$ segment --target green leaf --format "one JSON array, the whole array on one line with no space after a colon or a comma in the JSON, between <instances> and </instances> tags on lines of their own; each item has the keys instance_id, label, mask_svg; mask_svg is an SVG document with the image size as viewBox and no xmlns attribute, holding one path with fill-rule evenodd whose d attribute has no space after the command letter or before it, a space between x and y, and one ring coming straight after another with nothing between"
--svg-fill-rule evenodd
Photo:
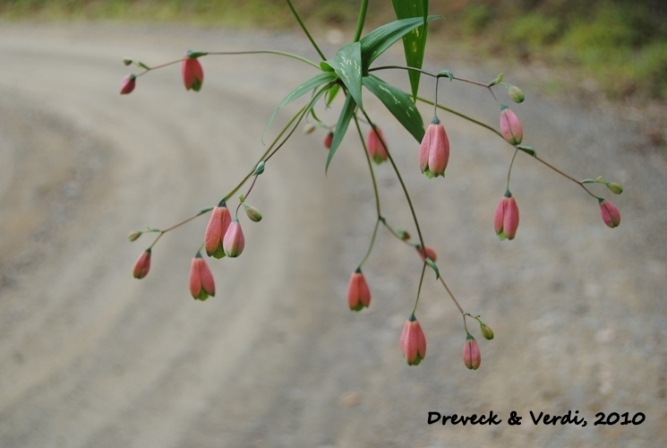
<instances>
[{"instance_id":1,"label":"green leaf","mask_svg":"<svg viewBox=\"0 0 667 448\"><path fill-rule=\"evenodd\" d=\"M338 83L336 83L329 88L326 95L326 107L330 107L335 98L340 90L341 85Z\"/></svg>"},{"instance_id":2,"label":"green leaf","mask_svg":"<svg viewBox=\"0 0 667 448\"><path fill-rule=\"evenodd\" d=\"M352 118L357 105L351 95L347 95L346 100L340 114L338 122L336 126L332 143L326 163L325 171L325 175L333 157L345 134Z\"/></svg>"},{"instance_id":3,"label":"green leaf","mask_svg":"<svg viewBox=\"0 0 667 448\"><path fill-rule=\"evenodd\" d=\"M313 77L298 86L285 96L274 110L265 127L263 134L264 135L273 122L279 111L287 105L310 91L324 84L333 82L339 77L333 72L323 72Z\"/></svg>"},{"instance_id":4,"label":"green leaf","mask_svg":"<svg viewBox=\"0 0 667 448\"><path fill-rule=\"evenodd\" d=\"M361 46L360 42L354 42L341 47L332 60L327 62L333 69L338 76L342 80L348 91L356 103L361 107L363 103L362 102L361 85L362 87L362 65Z\"/></svg>"},{"instance_id":5,"label":"green leaf","mask_svg":"<svg viewBox=\"0 0 667 448\"><path fill-rule=\"evenodd\" d=\"M440 278L440 275L439 270L437 266L434 261L429 258L426 258L425 261L434 271L436 275L436 280Z\"/></svg>"},{"instance_id":6,"label":"green leaf","mask_svg":"<svg viewBox=\"0 0 667 448\"><path fill-rule=\"evenodd\" d=\"M361 53L363 64L363 70L366 72L371 63L398 40L416 28L424 25L424 19L420 17L394 21L377 28L369 33L360 40L361 46ZM428 16L426 20L429 22L433 20L441 18L441 16Z\"/></svg>"},{"instance_id":7,"label":"green leaf","mask_svg":"<svg viewBox=\"0 0 667 448\"><path fill-rule=\"evenodd\" d=\"M402 125L419 143L422 140L425 133L422 118L418 110L409 95L403 91L393 86L374 76L363 77L363 83L365 87L379 99Z\"/></svg>"},{"instance_id":8,"label":"green leaf","mask_svg":"<svg viewBox=\"0 0 667 448\"><path fill-rule=\"evenodd\" d=\"M536 156L536 151L532 147L524 145L517 145L516 148L534 157Z\"/></svg>"},{"instance_id":9,"label":"green leaf","mask_svg":"<svg viewBox=\"0 0 667 448\"><path fill-rule=\"evenodd\" d=\"M407 34L403 36L404 52L407 65L414 68L421 69L423 61L428 29L426 20L428 13L428 0L392 0L394 9L397 19L418 18L422 18L423 22L421 26L415 28ZM411 70L408 72L413 96L413 101L416 101L419 85L421 72Z\"/></svg>"}]
</instances>

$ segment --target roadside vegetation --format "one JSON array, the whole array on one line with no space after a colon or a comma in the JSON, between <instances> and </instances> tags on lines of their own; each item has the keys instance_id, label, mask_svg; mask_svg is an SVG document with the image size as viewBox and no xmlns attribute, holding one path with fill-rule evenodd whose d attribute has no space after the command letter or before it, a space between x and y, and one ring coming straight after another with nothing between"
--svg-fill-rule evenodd
<instances>
[{"instance_id":1,"label":"roadside vegetation","mask_svg":"<svg viewBox=\"0 0 667 448\"><path fill-rule=\"evenodd\" d=\"M569 0L430 0L431 11L446 15L446 21L433 25L433 32L471 47L487 56L509 58L519 63L539 62L575 73L578 80L586 78L594 84L594 90L616 101L630 96L661 101L667 99L667 3L663 0L595 0L586 2ZM251 28L261 22L263 29L283 29L293 26L293 20L283 0L139 0L0 0L0 17L6 21L85 21L96 20L113 21L185 23L196 26L231 26L239 28ZM354 28L358 0L294 0L304 18L328 28ZM369 18L369 25L376 25L394 17L390 0L372 0L373 11L381 10L377 16ZM555 91L566 87L555 80L548 87Z\"/></svg>"}]
</instances>

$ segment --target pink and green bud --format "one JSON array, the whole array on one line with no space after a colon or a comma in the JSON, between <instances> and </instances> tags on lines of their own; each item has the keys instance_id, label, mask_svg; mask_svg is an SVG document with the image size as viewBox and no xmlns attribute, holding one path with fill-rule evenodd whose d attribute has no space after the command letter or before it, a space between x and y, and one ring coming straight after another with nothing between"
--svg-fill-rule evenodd
<instances>
[{"instance_id":1,"label":"pink and green bud","mask_svg":"<svg viewBox=\"0 0 667 448\"><path fill-rule=\"evenodd\" d=\"M223 200L221 203L213 209L210 219L205 232L205 248L207 255L211 256L218 259L223 258L225 254L223 247L223 240L232 220L230 212Z\"/></svg>"},{"instance_id":2,"label":"pink and green bud","mask_svg":"<svg viewBox=\"0 0 667 448\"><path fill-rule=\"evenodd\" d=\"M181 69L183 81L187 91L191 89L197 92L201 89L204 78L203 70L198 58L187 55L183 61Z\"/></svg>"},{"instance_id":3,"label":"pink and green bud","mask_svg":"<svg viewBox=\"0 0 667 448\"><path fill-rule=\"evenodd\" d=\"M492 329L484 323L480 322L480 326L481 332L482 334L485 339L490 340L494 339L494 333Z\"/></svg>"},{"instance_id":4,"label":"pink and green bud","mask_svg":"<svg viewBox=\"0 0 667 448\"><path fill-rule=\"evenodd\" d=\"M213 276L206 261L202 257L200 252L197 252L196 256L192 260L189 280L190 292L194 299L204 301L210 296L215 296L215 285Z\"/></svg>"},{"instance_id":5,"label":"pink and green bud","mask_svg":"<svg viewBox=\"0 0 667 448\"><path fill-rule=\"evenodd\" d=\"M614 228L620 225L621 219L620 212L612 203L605 199L599 198L599 204L602 218L605 224L610 228Z\"/></svg>"},{"instance_id":6,"label":"pink and green bud","mask_svg":"<svg viewBox=\"0 0 667 448\"><path fill-rule=\"evenodd\" d=\"M246 214L250 220L254 222L258 222L262 220L262 214L255 208L251 206L244 204L243 204Z\"/></svg>"},{"instance_id":7,"label":"pink and green bud","mask_svg":"<svg viewBox=\"0 0 667 448\"><path fill-rule=\"evenodd\" d=\"M513 85L509 85L508 90L507 89L508 95L513 102L517 103L521 103L524 101L525 97L524 93L522 91L519 87Z\"/></svg>"},{"instance_id":8,"label":"pink and green bud","mask_svg":"<svg viewBox=\"0 0 667 448\"><path fill-rule=\"evenodd\" d=\"M370 306L371 294L365 278L360 268L357 268L357 270L351 274L348 286L348 306L352 311L359 311Z\"/></svg>"},{"instance_id":9,"label":"pink and green bud","mask_svg":"<svg viewBox=\"0 0 667 448\"><path fill-rule=\"evenodd\" d=\"M135 88L136 84L136 77L134 74L130 74L125 76L122 81L121 86L120 94L128 94L132 92Z\"/></svg>"},{"instance_id":10,"label":"pink and green bud","mask_svg":"<svg viewBox=\"0 0 667 448\"><path fill-rule=\"evenodd\" d=\"M523 132L521 124L514 112L506 106L501 106L500 123L500 131L504 139L509 143L513 145L517 145L521 143L523 138Z\"/></svg>"},{"instance_id":11,"label":"pink and green bud","mask_svg":"<svg viewBox=\"0 0 667 448\"><path fill-rule=\"evenodd\" d=\"M417 365L425 358L426 352L426 341L424 333L414 314L412 314L409 320L406 321L401 334L400 341L400 346L408 365Z\"/></svg>"},{"instance_id":12,"label":"pink and green bud","mask_svg":"<svg viewBox=\"0 0 667 448\"><path fill-rule=\"evenodd\" d=\"M435 116L433 120L426 130L420 146L418 158L421 171L429 178L440 176L444 177L449 158L450 148L449 141L444 127Z\"/></svg>"},{"instance_id":13,"label":"pink and green bud","mask_svg":"<svg viewBox=\"0 0 667 448\"><path fill-rule=\"evenodd\" d=\"M510 240L514 239L519 223L519 210L515 200L508 189L499 203L494 216L494 226L496 234L499 236L500 240L508 239Z\"/></svg>"},{"instance_id":14,"label":"pink and green bud","mask_svg":"<svg viewBox=\"0 0 667 448\"><path fill-rule=\"evenodd\" d=\"M387 160L386 141L383 135L382 130L376 126L369 131L367 139L367 150L369 155L373 161L377 164L379 164Z\"/></svg>"},{"instance_id":15,"label":"pink and green bud","mask_svg":"<svg viewBox=\"0 0 667 448\"><path fill-rule=\"evenodd\" d=\"M419 254L423 261L425 261L425 257L427 257L434 262L437 261L437 255L435 251L427 245L423 250L420 245L416 245L418 246L415 246Z\"/></svg>"},{"instance_id":16,"label":"pink and green bud","mask_svg":"<svg viewBox=\"0 0 667 448\"><path fill-rule=\"evenodd\" d=\"M323 142L323 145L325 149L330 149L332 145L334 134L333 132L329 132L325 138Z\"/></svg>"},{"instance_id":17,"label":"pink and green bud","mask_svg":"<svg viewBox=\"0 0 667 448\"><path fill-rule=\"evenodd\" d=\"M467 336L463 351L463 359L465 366L469 369L473 370L477 370L481 363L481 354L477 342L473 336L468 333Z\"/></svg>"},{"instance_id":18,"label":"pink and green bud","mask_svg":"<svg viewBox=\"0 0 667 448\"><path fill-rule=\"evenodd\" d=\"M240 256L243 251L245 244L245 240L240 223L236 218L234 218L228 228L223 240L223 247L226 255L232 258Z\"/></svg>"},{"instance_id":19,"label":"pink and green bud","mask_svg":"<svg viewBox=\"0 0 667 448\"><path fill-rule=\"evenodd\" d=\"M152 250L149 248L142 252L136 261L133 270L133 276L138 279L144 278L149 272L151 264L151 260Z\"/></svg>"}]
</instances>

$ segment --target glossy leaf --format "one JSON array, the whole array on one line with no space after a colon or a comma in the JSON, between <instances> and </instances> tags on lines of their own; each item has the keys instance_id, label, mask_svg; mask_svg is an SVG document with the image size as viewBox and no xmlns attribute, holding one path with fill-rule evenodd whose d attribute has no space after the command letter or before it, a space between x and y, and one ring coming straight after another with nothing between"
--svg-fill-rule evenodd
<instances>
[{"instance_id":1,"label":"glossy leaf","mask_svg":"<svg viewBox=\"0 0 667 448\"><path fill-rule=\"evenodd\" d=\"M425 19L421 18L411 18L394 21L377 28L369 33L360 40L361 46L361 55L363 63L364 73L373 61L383 53L397 41L416 28L423 25ZM429 22L433 20L441 18L441 16L428 16L426 20Z\"/></svg>"},{"instance_id":2,"label":"glossy leaf","mask_svg":"<svg viewBox=\"0 0 667 448\"><path fill-rule=\"evenodd\" d=\"M374 76L363 77L363 85L380 100L408 132L419 142L422 140L425 132L422 118L417 108L409 95L402 90L395 87Z\"/></svg>"},{"instance_id":3,"label":"glossy leaf","mask_svg":"<svg viewBox=\"0 0 667 448\"><path fill-rule=\"evenodd\" d=\"M423 18L423 24L415 28L403 37L404 50L407 66L419 69L421 69L423 61L428 29L426 25L426 20L428 13L428 0L392 0L394 9L397 19L416 18ZM412 70L408 72L413 96L413 101L416 101L419 85L421 73Z\"/></svg>"},{"instance_id":4,"label":"glossy leaf","mask_svg":"<svg viewBox=\"0 0 667 448\"><path fill-rule=\"evenodd\" d=\"M354 42L341 47L332 60L327 62L333 69L338 76L342 81L355 102L361 107L362 105L362 95L361 91L362 83L362 67L361 42Z\"/></svg>"},{"instance_id":5,"label":"glossy leaf","mask_svg":"<svg viewBox=\"0 0 667 448\"><path fill-rule=\"evenodd\" d=\"M342 140L346 132L350 122L354 114L355 109L357 105L351 95L347 95L346 100L340 114L334 133L333 139L326 163L325 172L327 171L332 159Z\"/></svg>"}]
</instances>

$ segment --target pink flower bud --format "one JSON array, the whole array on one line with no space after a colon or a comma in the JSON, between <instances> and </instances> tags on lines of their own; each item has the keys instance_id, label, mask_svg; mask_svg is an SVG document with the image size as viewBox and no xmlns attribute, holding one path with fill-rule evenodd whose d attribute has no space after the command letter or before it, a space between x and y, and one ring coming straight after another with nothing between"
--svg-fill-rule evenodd
<instances>
[{"instance_id":1,"label":"pink flower bud","mask_svg":"<svg viewBox=\"0 0 667 448\"><path fill-rule=\"evenodd\" d=\"M375 128L370 130L368 134L367 141L367 150L369 155L373 161L377 164L379 164L387 160L388 155L385 148L386 146L386 141L380 128L376 126Z\"/></svg>"},{"instance_id":2,"label":"pink flower bud","mask_svg":"<svg viewBox=\"0 0 667 448\"><path fill-rule=\"evenodd\" d=\"M197 57L192 57L186 56L182 63L182 74L184 85L187 90L191 89L198 92L202 87L204 76L202 67Z\"/></svg>"},{"instance_id":3,"label":"pink flower bud","mask_svg":"<svg viewBox=\"0 0 667 448\"><path fill-rule=\"evenodd\" d=\"M506 106L502 106L500 117L500 131L505 140L512 145L519 145L522 141L523 133L521 124L514 112Z\"/></svg>"},{"instance_id":4,"label":"pink flower bud","mask_svg":"<svg viewBox=\"0 0 667 448\"><path fill-rule=\"evenodd\" d=\"M472 335L468 334L464 345L463 354L463 359L465 366L469 369L473 370L477 370L481 363L481 354L478 345L476 341Z\"/></svg>"},{"instance_id":5,"label":"pink flower bud","mask_svg":"<svg viewBox=\"0 0 667 448\"><path fill-rule=\"evenodd\" d=\"M215 296L215 285L213 276L206 262L202 257L200 252L197 252L196 256L192 259L189 282L190 292L194 299L204 301L210 296Z\"/></svg>"},{"instance_id":6,"label":"pink flower bud","mask_svg":"<svg viewBox=\"0 0 667 448\"><path fill-rule=\"evenodd\" d=\"M142 252L135 263L133 271L133 276L138 279L144 278L149 272L151 264L151 254L152 252L150 248L149 248Z\"/></svg>"},{"instance_id":7,"label":"pink flower bud","mask_svg":"<svg viewBox=\"0 0 667 448\"><path fill-rule=\"evenodd\" d=\"M228 228L223 240L223 246L225 254L231 258L238 257L243 251L245 243L244 236L239 221L235 218L234 218Z\"/></svg>"},{"instance_id":8,"label":"pink flower bud","mask_svg":"<svg viewBox=\"0 0 667 448\"><path fill-rule=\"evenodd\" d=\"M371 298L371 294L365 278L360 268L357 268L357 270L351 274L350 280L348 286L348 304L350 309L354 311L359 311L364 307L368 308Z\"/></svg>"},{"instance_id":9,"label":"pink flower bud","mask_svg":"<svg viewBox=\"0 0 667 448\"><path fill-rule=\"evenodd\" d=\"M326 149L330 149L332 145L334 134L333 132L329 132L325 138L323 144L325 148Z\"/></svg>"},{"instance_id":10,"label":"pink flower bud","mask_svg":"<svg viewBox=\"0 0 667 448\"><path fill-rule=\"evenodd\" d=\"M120 94L127 94L131 93L134 89L136 85L136 77L134 74L130 74L125 76L122 81L121 86Z\"/></svg>"},{"instance_id":11,"label":"pink flower bud","mask_svg":"<svg viewBox=\"0 0 667 448\"><path fill-rule=\"evenodd\" d=\"M419 162L421 171L431 178L445 175L445 170L447 166L450 152L449 141L444 127L436 116L426 130L419 149Z\"/></svg>"},{"instance_id":12,"label":"pink flower bud","mask_svg":"<svg viewBox=\"0 0 667 448\"><path fill-rule=\"evenodd\" d=\"M224 257L225 255L223 248L223 239L231 222L231 215L223 200L220 204L213 209L210 219L205 232L205 250L208 255L219 259Z\"/></svg>"},{"instance_id":13,"label":"pink flower bud","mask_svg":"<svg viewBox=\"0 0 667 448\"><path fill-rule=\"evenodd\" d=\"M427 257L434 262L437 261L437 255L435 251L431 248L429 246L425 246L425 250L423 249L418 245L417 244L416 248L422 260L425 260L425 256Z\"/></svg>"},{"instance_id":14,"label":"pink flower bud","mask_svg":"<svg viewBox=\"0 0 667 448\"><path fill-rule=\"evenodd\" d=\"M426 340L422 328L413 313L409 320L405 322L400 339L400 346L408 364L409 365L417 365L425 358L426 352Z\"/></svg>"},{"instance_id":15,"label":"pink flower bud","mask_svg":"<svg viewBox=\"0 0 667 448\"><path fill-rule=\"evenodd\" d=\"M619 226L621 219L620 212L612 203L607 200L600 198L599 203L601 214L603 220L608 227L613 228Z\"/></svg>"},{"instance_id":16,"label":"pink flower bud","mask_svg":"<svg viewBox=\"0 0 667 448\"><path fill-rule=\"evenodd\" d=\"M511 240L514 239L519 223L519 212L518 207L514 198L508 190L499 203L494 216L494 227L497 234L501 240L507 239Z\"/></svg>"}]
</instances>

